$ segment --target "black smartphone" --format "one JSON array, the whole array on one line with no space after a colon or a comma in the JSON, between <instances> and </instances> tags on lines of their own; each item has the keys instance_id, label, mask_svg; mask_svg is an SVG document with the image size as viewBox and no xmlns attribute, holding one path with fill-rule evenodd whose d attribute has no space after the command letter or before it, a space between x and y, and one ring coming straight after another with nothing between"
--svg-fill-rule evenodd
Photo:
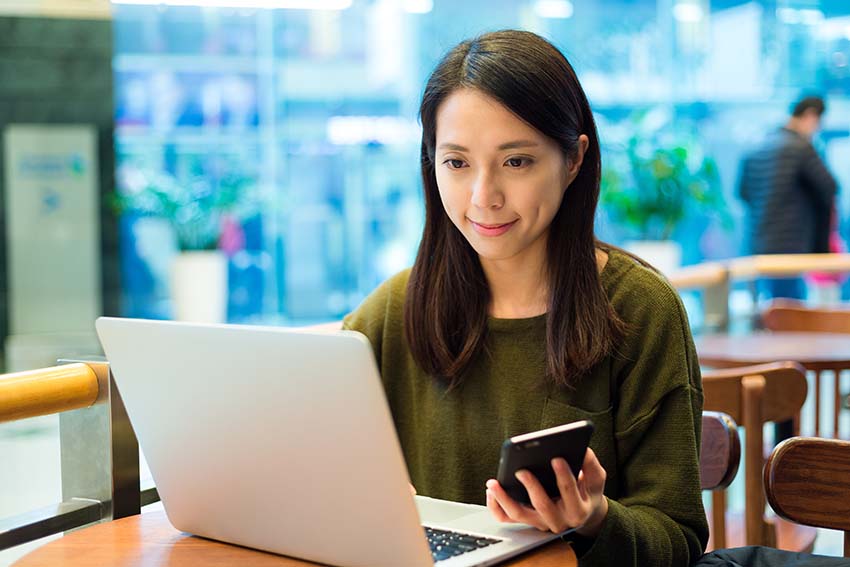
<instances>
[{"instance_id":1,"label":"black smartphone","mask_svg":"<svg viewBox=\"0 0 850 567\"><path fill-rule=\"evenodd\" d=\"M535 475L552 500L560 497L555 474L550 461L558 457L563 457L575 476L579 474L594 427L591 421L583 420L547 429L512 437L504 441L502 447L497 479L506 492L514 499L527 505L531 504L528 494L524 486L514 475L518 470L525 469Z\"/></svg>"}]
</instances>

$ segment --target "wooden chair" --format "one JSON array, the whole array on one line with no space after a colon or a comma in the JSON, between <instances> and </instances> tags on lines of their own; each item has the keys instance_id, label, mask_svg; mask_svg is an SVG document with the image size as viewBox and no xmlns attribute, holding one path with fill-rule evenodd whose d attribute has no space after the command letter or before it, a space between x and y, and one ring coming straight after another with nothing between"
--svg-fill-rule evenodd
<instances>
[{"instance_id":1,"label":"wooden chair","mask_svg":"<svg viewBox=\"0 0 850 567\"><path fill-rule=\"evenodd\" d=\"M778 516L802 524L844 531L843 555L850 558L850 442L839 440L797 437L786 440L775 448L764 469L764 482L767 500Z\"/></svg>"},{"instance_id":2,"label":"wooden chair","mask_svg":"<svg viewBox=\"0 0 850 567\"><path fill-rule=\"evenodd\" d=\"M787 299L777 299L770 302L762 315L762 326L771 331L816 332L850 334L850 308L811 308L799 301ZM820 436L820 407L821 377L824 372L833 372L835 377L834 382L834 418L833 429L835 437L839 437L839 418L843 399L840 386L840 376L842 371L849 368L821 364L818 369L814 370L815 436Z\"/></svg>"},{"instance_id":3,"label":"wooden chair","mask_svg":"<svg viewBox=\"0 0 850 567\"><path fill-rule=\"evenodd\" d=\"M724 491L714 491L712 495L712 522L717 528L710 543L716 548L749 545L764 545L794 551L811 551L816 535L816 529L791 523L779 518L766 518L762 481L762 469L764 461L763 429L764 423L794 419L796 429L799 425L799 414L808 393L804 367L794 362L780 362L769 364L710 371L703 373L704 410L725 413L746 430L744 451L745 499L744 517L730 515L726 523L726 495ZM728 523L731 529L723 529L722 525Z\"/></svg>"},{"instance_id":4,"label":"wooden chair","mask_svg":"<svg viewBox=\"0 0 850 567\"><path fill-rule=\"evenodd\" d=\"M741 448L737 425L728 414L717 412L704 412L702 418L702 431L700 455L700 474L702 490L718 491L723 490L729 486L736 476L740 461ZM710 530L715 548L726 548L725 527L725 516L721 513L719 517L715 514L710 520Z\"/></svg>"},{"instance_id":5,"label":"wooden chair","mask_svg":"<svg viewBox=\"0 0 850 567\"><path fill-rule=\"evenodd\" d=\"M846 307L815 308L806 306L802 301L788 299L775 299L770 301L762 316L762 322L766 329L775 330L805 332L828 332L850 334L850 308Z\"/></svg>"}]
</instances>

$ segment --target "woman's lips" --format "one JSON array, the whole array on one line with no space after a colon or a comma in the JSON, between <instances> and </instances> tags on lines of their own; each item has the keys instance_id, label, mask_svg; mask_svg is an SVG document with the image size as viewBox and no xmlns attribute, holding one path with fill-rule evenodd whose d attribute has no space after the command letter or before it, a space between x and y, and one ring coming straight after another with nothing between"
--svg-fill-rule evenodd
<instances>
[{"instance_id":1,"label":"woman's lips","mask_svg":"<svg viewBox=\"0 0 850 567\"><path fill-rule=\"evenodd\" d=\"M498 224L484 224L469 220L476 232L484 236L493 237L499 236L507 232L517 221L515 220L508 223Z\"/></svg>"}]
</instances>

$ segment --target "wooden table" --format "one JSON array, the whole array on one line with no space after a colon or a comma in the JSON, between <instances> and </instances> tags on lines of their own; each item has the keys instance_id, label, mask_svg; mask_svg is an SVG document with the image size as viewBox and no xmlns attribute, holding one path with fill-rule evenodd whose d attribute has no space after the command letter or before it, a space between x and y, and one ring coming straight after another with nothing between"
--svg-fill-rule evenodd
<instances>
[{"instance_id":1,"label":"wooden table","mask_svg":"<svg viewBox=\"0 0 850 567\"><path fill-rule=\"evenodd\" d=\"M161 507L138 515L99 524L70 533L35 550L15 563L13 567L140 567L181 566L228 567L236 565L263 567L305 567L317 564L213 541L180 532L171 525ZM515 567L575 567L578 561L568 543L556 541L506 564Z\"/></svg>"},{"instance_id":2,"label":"wooden table","mask_svg":"<svg viewBox=\"0 0 850 567\"><path fill-rule=\"evenodd\" d=\"M820 433L819 423L820 407L819 393L820 373L824 371L836 371L836 381L834 407L834 427L835 437L839 436L839 416L841 409L841 398L837 375L840 370L850 370L850 335L846 334L811 332L761 332L748 335L713 334L694 338L700 362L704 366L720 368L728 368L786 360L798 362L807 369L816 373L815 422L816 436Z\"/></svg>"}]
</instances>

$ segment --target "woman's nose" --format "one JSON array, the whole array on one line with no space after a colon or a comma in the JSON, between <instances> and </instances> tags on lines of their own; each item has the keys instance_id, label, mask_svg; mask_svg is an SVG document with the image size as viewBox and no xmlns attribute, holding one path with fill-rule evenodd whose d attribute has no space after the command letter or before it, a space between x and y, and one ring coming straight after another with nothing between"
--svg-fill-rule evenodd
<instances>
[{"instance_id":1,"label":"woman's nose","mask_svg":"<svg viewBox=\"0 0 850 567\"><path fill-rule=\"evenodd\" d=\"M501 208L504 204L504 197L494 176L486 173L483 173L476 178L472 191L471 200L472 205L481 209Z\"/></svg>"}]
</instances>

